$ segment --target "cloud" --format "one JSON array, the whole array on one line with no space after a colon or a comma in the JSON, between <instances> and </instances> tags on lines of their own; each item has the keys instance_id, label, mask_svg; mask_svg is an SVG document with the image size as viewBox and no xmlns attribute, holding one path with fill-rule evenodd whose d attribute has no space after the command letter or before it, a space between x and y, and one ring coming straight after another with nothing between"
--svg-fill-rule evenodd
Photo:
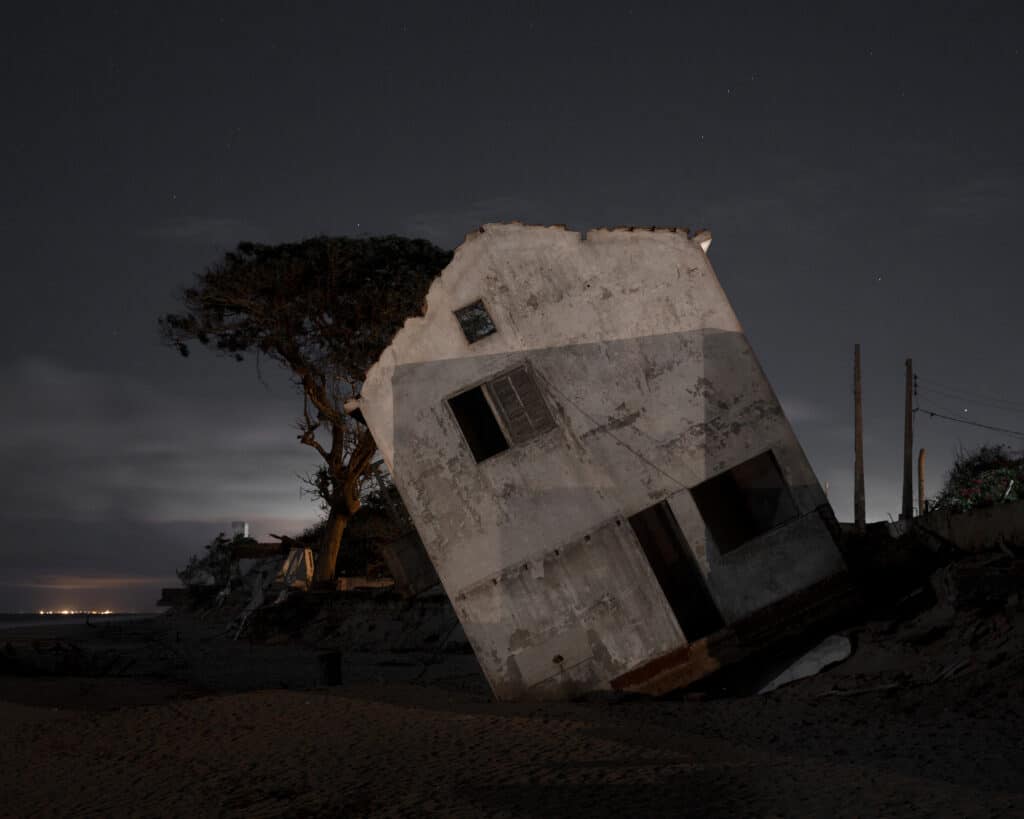
<instances>
[{"instance_id":1,"label":"cloud","mask_svg":"<svg viewBox=\"0 0 1024 819\"><path fill-rule=\"evenodd\" d=\"M186 565L190 555L203 553L204 547L220 532L230 533L230 520L159 522L123 520L84 521L55 518L30 518L0 516L0 611L51 609L77 609L152 610L162 587L179 585L175 572ZM249 518L251 536L266 542L270 533L297 534L308 522L300 519Z\"/></svg>"},{"instance_id":2,"label":"cloud","mask_svg":"<svg viewBox=\"0 0 1024 819\"><path fill-rule=\"evenodd\" d=\"M1018 172L1004 170L958 179L931 193L923 204L926 210L935 218L974 223L991 223L994 215L1014 212L1021 201L1021 182Z\"/></svg>"},{"instance_id":3,"label":"cloud","mask_svg":"<svg viewBox=\"0 0 1024 819\"><path fill-rule=\"evenodd\" d=\"M27 356L0 370L5 389L0 402L0 422L8 432L0 442L0 454L7 468L0 477L0 514L28 517L165 520L276 518L315 519L316 507L299 493L301 484L296 475L311 472L319 456L297 443L292 426L299 406L283 373L277 380L278 391L269 392L257 383L246 382L245 389L222 383L214 390L197 378L191 394L175 390L171 383L69 367L52 358Z\"/></svg>"},{"instance_id":4,"label":"cloud","mask_svg":"<svg viewBox=\"0 0 1024 819\"><path fill-rule=\"evenodd\" d=\"M71 366L53 357L30 355L0 366L0 422L7 433L0 439L0 458L6 467L0 474L0 611L51 608L152 609L162 586L177 585L175 572L234 520L248 520L252 537L269 541L269 533L296 534L319 517L318 508L300 493L299 475L312 471L319 456L297 442L292 424L301 404L283 372L265 372L269 389L232 364L214 359L190 362L186 378L175 380L177 358L151 375L133 376Z\"/></svg>"},{"instance_id":5,"label":"cloud","mask_svg":"<svg viewBox=\"0 0 1024 819\"><path fill-rule=\"evenodd\" d=\"M123 587L144 586L156 587L168 578L155 576L80 576L58 575L43 575L20 583L4 583L0 585L4 586L28 589L74 591L108 589L118 589Z\"/></svg>"},{"instance_id":6,"label":"cloud","mask_svg":"<svg viewBox=\"0 0 1024 819\"><path fill-rule=\"evenodd\" d=\"M180 241L201 244L223 246L232 246L257 232L254 226L240 219L209 217L201 218L171 220L143 230L142 235L147 238Z\"/></svg>"}]
</instances>

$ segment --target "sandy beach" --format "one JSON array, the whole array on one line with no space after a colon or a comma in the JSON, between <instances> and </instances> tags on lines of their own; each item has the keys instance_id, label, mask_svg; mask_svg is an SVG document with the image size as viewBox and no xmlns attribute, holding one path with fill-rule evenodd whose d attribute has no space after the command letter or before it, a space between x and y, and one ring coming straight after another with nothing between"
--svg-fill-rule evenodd
<instances>
[{"instance_id":1,"label":"sandy beach","mask_svg":"<svg viewBox=\"0 0 1024 819\"><path fill-rule=\"evenodd\" d=\"M495 703L469 654L347 652L342 686L316 685L317 654L304 645L251 645L216 637L220 625L183 616L159 618L105 635L71 626L59 639L116 647L143 674L101 677L3 675L0 679L0 714L6 739L0 746L4 816L277 817L310 816L709 816L959 816L998 817L1024 815L1024 656L1019 649L1024 620L1017 610L981 621L936 608L903 625L871 623L854 635L859 649L845 664L767 695L672 699L600 698L574 703ZM160 663L168 645L179 653L179 674L149 674ZM5 634L11 645L46 647L47 635Z\"/></svg>"},{"instance_id":2,"label":"sandy beach","mask_svg":"<svg viewBox=\"0 0 1024 819\"><path fill-rule=\"evenodd\" d=\"M852 715L850 706L759 702L724 708L679 703L637 706L498 706L427 689L394 685L327 692L264 691L97 712L42 709L5 703L0 711L11 732L1 756L7 781L5 816L329 816L1014 816L1024 810L1018 741L1003 726L950 713L922 723L878 707L872 719Z\"/></svg>"}]
</instances>

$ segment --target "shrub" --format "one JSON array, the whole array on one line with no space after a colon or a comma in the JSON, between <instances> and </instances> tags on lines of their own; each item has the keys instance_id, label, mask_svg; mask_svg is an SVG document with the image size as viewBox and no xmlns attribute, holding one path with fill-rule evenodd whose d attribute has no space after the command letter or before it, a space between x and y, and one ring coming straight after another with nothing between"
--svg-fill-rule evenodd
<instances>
[{"instance_id":1,"label":"shrub","mask_svg":"<svg viewBox=\"0 0 1024 819\"><path fill-rule=\"evenodd\" d=\"M192 555L186 567L176 573L180 581L186 586L197 586L208 585L225 586L230 579L231 556L231 546L247 539L239 533L229 540L222 531L210 543L205 546L206 552L203 556Z\"/></svg>"},{"instance_id":2,"label":"shrub","mask_svg":"<svg viewBox=\"0 0 1024 819\"><path fill-rule=\"evenodd\" d=\"M972 452L960 450L946 477L945 485L934 502L933 508L954 511L961 511L1024 499L1024 456L1014 454L1004 445L984 445Z\"/></svg>"}]
</instances>

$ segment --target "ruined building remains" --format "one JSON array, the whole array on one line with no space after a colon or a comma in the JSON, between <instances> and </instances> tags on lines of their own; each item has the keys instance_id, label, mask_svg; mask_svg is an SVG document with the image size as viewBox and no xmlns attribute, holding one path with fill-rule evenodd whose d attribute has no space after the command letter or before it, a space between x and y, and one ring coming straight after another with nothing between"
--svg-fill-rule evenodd
<instances>
[{"instance_id":1,"label":"ruined building remains","mask_svg":"<svg viewBox=\"0 0 1024 819\"><path fill-rule=\"evenodd\" d=\"M495 694L501 699L566 697L587 690L617 688L660 693L716 667L716 647L767 623L808 616L808 604L826 595L845 575L832 511L707 259L711 235L674 229L594 229L587 233L515 223L486 225L469 235L428 292L425 315L409 319L368 373L360 398L351 404L369 426Z\"/></svg>"}]
</instances>

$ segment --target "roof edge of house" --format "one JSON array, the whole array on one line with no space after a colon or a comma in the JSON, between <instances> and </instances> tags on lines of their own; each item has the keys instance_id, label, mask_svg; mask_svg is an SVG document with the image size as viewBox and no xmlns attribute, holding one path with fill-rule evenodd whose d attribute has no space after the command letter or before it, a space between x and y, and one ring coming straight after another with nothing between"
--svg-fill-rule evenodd
<instances>
[{"instance_id":1,"label":"roof edge of house","mask_svg":"<svg viewBox=\"0 0 1024 819\"><path fill-rule=\"evenodd\" d=\"M580 242L589 240L591 236L631 233L660 233L681 235L690 241L697 243L706 254L711 244L711 233L709 229L692 230L688 227L676 226L629 226L595 227L584 232L573 230L564 224L550 224L528 223L518 220L509 220L485 223L466 234L462 242L454 249L452 259L438 274L428 289L424 299L424 308L422 313L408 317L391 341L365 373L364 383L371 379L371 374L378 369L382 361L393 349L400 336L409 331L411 326L426 319L429 308L430 297L435 288L442 287L446 273L455 263L460 251L485 234L492 228L524 228L536 230L553 230L576 235ZM353 406L352 410L359 412L358 407Z\"/></svg>"},{"instance_id":2,"label":"roof edge of house","mask_svg":"<svg viewBox=\"0 0 1024 819\"><path fill-rule=\"evenodd\" d=\"M691 240L712 236L710 230L703 228L695 230L685 226L657 225L644 226L632 225L599 226L583 231L570 229L566 224L531 223L520 220L508 220L484 223L466 234L460 247L487 232L489 228L520 227L547 230L557 230L578 235L582 241L587 240L591 234L602 233L635 233L639 232L660 233L681 233Z\"/></svg>"}]
</instances>

